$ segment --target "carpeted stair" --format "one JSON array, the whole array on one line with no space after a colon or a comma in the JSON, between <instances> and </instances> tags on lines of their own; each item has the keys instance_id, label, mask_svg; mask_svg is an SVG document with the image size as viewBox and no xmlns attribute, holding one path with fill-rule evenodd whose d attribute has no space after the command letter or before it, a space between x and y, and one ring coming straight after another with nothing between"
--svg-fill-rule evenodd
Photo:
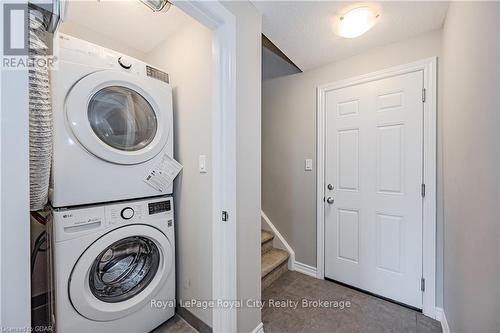
<instances>
[{"instance_id":1,"label":"carpeted stair","mask_svg":"<svg viewBox=\"0 0 500 333\"><path fill-rule=\"evenodd\" d=\"M263 290L288 270L288 260L289 256L288 252L273 247L274 234L266 230L261 230L261 289Z\"/></svg>"}]
</instances>

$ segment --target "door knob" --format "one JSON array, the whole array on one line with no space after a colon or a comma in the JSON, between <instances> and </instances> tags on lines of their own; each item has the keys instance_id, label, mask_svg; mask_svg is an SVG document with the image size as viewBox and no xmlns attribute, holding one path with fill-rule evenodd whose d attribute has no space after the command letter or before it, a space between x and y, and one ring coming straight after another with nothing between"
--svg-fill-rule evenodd
<instances>
[{"instance_id":1,"label":"door knob","mask_svg":"<svg viewBox=\"0 0 500 333\"><path fill-rule=\"evenodd\" d=\"M334 202L334 198L332 197L328 197L327 200L326 200L328 204L333 204Z\"/></svg>"}]
</instances>

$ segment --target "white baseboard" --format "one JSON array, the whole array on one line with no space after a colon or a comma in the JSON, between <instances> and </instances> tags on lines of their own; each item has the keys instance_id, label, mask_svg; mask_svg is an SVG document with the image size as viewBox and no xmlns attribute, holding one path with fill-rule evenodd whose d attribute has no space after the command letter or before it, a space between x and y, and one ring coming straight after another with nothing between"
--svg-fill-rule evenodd
<instances>
[{"instance_id":1,"label":"white baseboard","mask_svg":"<svg viewBox=\"0 0 500 333\"><path fill-rule=\"evenodd\" d=\"M444 310L441 308L436 307L435 314L436 312L436 320L440 321L442 327L443 333L450 333L450 329L447 321L446 318Z\"/></svg>"},{"instance_id":2,"label":"white baseboard","mask_svg":"<svg viewBox=\"0 0 500 333\"><path fill-rule=\"evenodd\" d=\"M275 236L273 244L274 247L284 250L288 252L290 256L289 258L288 265L289 270L294 270L295 256L295 252L278 230L263 211L261 211L261 216L262 218L265 222L268 228L272 231Z\"/></svg>"},{"instance_id":3,"label":"white baseboard","mask_svg":"<svg viewBox=\"0 0 500 333\"><path fill-rule=\"evenodd\" d=\"M295 271L299 272L306 275L316 278L317 278L317 271L316 267L313 267L297 261L295 261L293 265Z\"/></svg>"},{"instance_id":4,"label":"white baseboard","mask_svg":"<svg viewBox=\"0 0 500 333\"><path fill-rule=\"evenodd\" d=\"M262 321L251 333L264 333L264 329Z\"/></svg>"}]
</instances>

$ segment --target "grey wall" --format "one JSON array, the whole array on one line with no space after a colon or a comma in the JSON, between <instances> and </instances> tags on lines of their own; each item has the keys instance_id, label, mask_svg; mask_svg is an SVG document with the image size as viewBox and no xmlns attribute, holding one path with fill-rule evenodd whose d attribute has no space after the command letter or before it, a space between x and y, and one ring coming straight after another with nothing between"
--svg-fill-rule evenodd
<instances>
[{"instance_id":1,"label":"grey wall","mask_svg":"<svg viewBox=\"0 0 500 333\"><path fill-rule=\"evenodd\" d=\"M499 118L500 106L498 98L500 94L499 83L499 45L500 41L499 26L499 2L479 3L451 2L443 32L443 50L444 170L445 245L444 258L444 309L451 332L499 332L500 328L499 226L500 222L499 198Z\"/></svg>"},{"instance_id":2,"label":"grey wall","mask_svg":"<svg viewBox=\"0 0 500 333\"><path fill-rule=\"evenodd\" d=\"M262 79L265 80L287 75L296 74L301 72L294 66L272 51L265 47L262 47Z\"/></svg>"},{"instance_id":3,"label":"grey wall","mask_svg":"<svg viewBox=\"0 0 500 333\"><path fill-rule=\"evenodd\" d=\"M304 159L312 157L314 171L316 167L316 86L323 84L434 56L441 56L441 31L435 31L406 40L377 48L353 57L303 73L264 81L262 98L263 102L262 139L262 209L293 248L298 261L316 268L316 171L304 172ZM442 239L442 206L439 198L438 205L438 238ZM438 268L437 277L437 290L438 305L441 300L442 272ZM438 267L442 267L442 244L438 243ZM438 175L438 196L441 197L441 171ZM441 150L439 146L438 169L441 169Z\"/></svg>"},{"instance_id":4,"label":"grey wall","mask_svg":"<svg viewBox=\"0 0 500 333\"><path fill-rule=\"evenodd\" d=\"M224 6L235 15L237 27L237 60L236 64L237 114L237 253L238 276L237 287L238 299L260 299L261 292L260 285L260 242L261 174L260 170L261 160L261 28L261 15L249 1L236 1L232 2L223 2ZM253 331L261 321L261 314L260 309L243 307L238 310L238 332L244 333Z\"/></svg>"},{"instance_id":5,"label":"grey wall","mask_svg":"<svg viewBox=\"0 0 500 333\"><path fill-rule=\"evenodd\" d=\"M174 156L184 167L174 184L176 227L177 267L177 301L194 299L205 300L212 299L212 186L211 162L212 80L212 31L194 20L190 20L173 36L147 56L147 61L169 73L173 91L174 121L174 131L175 135ZM210 326L212 322L212 310L192 307L189 310ZM198 172L198 157L201 153L208 156L208 173L202 174Z\"/></svg>"}]
</instances>

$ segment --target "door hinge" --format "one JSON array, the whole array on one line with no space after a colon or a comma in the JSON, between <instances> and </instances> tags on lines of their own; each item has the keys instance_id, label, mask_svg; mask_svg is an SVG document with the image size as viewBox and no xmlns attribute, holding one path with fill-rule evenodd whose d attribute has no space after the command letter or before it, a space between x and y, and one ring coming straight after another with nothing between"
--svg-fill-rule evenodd
<instances>
[{"instance_id":1,"label":"door hinge","mask_svg":"<svg viewBox=\"0 0 500 333\"><path fill-rule=\"evenodd\" d=\"M421 184L421 194L422 198L424 198L426 194L426 186L425 184Z\"/></svg>"},{"instance_id":2,"label":"door hinge","mask_svg":"<svg viewBox=\"0 0 500 333\"><path fill-rule=\"evenodd\" d=\"M228 222L229 215L227 211L222 211L222 221L226 222L227 220Z\"/></svg>"},{"instance_id":3,"label":"door hinge","mask_svg":"<svg viewBox=\"0 0 500 333\"><path fill-rule=\"evenodd\" d=\"M426 100L426 90L424 87L422 90L422 102L425 102Z\"/></svg>"},{"instance_id":4,"label":"door hinge","mask_svg":"<svg viewBox=\"0 0 500 333\"><path fill-rule=\"evenodd\" d=\"M421 281L421 290L422 292L425 291L425 280L422 276Z\"/></svg>"}]
</instances>

